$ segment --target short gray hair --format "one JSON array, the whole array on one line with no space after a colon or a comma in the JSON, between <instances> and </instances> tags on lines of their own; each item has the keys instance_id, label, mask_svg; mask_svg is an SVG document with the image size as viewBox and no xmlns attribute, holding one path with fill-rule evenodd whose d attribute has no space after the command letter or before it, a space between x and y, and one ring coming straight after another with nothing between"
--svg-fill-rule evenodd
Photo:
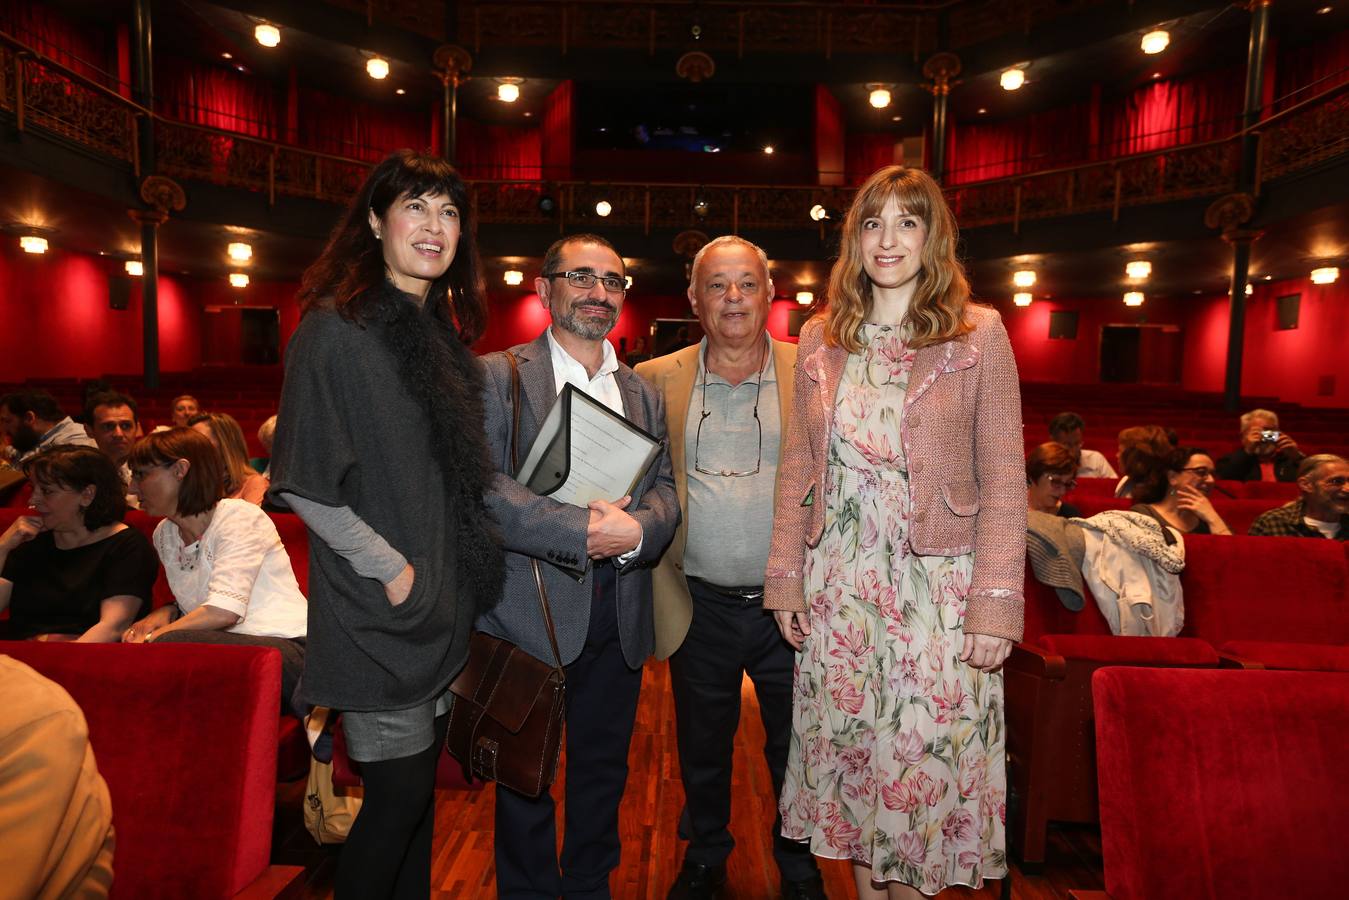
<instances>
[{"instance_id":1,"label":"short gray hair","mask_svg":"<svg viewBox=\"0 0 1349 900\"><path fill-rule=\"evenodd\" d=\"M1240 431L1243 435L1253 421L1257 419L1262 419L1271 423L1274 429L1279 429L1279 420L1278 416L1275 412L1264 409L1254 409L1242 415L1240 419Z\"/></svg>"},{"instance_id":2,"label":"short gray hair","mask_svg":"<svg viewBox=\"0 0 1349 900\"><path fill-rule=\"evenodd\" d=\"M1336 463L1347 463L1344 458L1335 454L1324 453L1305 457L1301 462L1297 471L1297 477L1300 479L1304 477L1314 477L1321 467Z\"/></svg>"},{"instance_id":3,"label":"short gray hair","mask_svg":"<svg viewBox=\"0 0 1349 900\"><path fill-rule=\"evenodd\" d=\"M762 266L767 281L771 283L772 279L767 254L762 248L750 241L737 235L723 235L712 240L699 249L693 259L690 270L689 290L693 290L697 282L698 272L704 256L709 250L719 247L737 245L749 248L756 254Z\"/></svg>"},{"instance_id":4,"label":"short gray hair","mask_svg":"<svg viewBox=\"0 0 1349 900\"><path fill-rule=\"evenodd\" d=\"M260 443L269 449L273 441L274 437L277 419L277 415L274 414L264 421L258 429L257 436Z\"/></svg>"}]
</instances>

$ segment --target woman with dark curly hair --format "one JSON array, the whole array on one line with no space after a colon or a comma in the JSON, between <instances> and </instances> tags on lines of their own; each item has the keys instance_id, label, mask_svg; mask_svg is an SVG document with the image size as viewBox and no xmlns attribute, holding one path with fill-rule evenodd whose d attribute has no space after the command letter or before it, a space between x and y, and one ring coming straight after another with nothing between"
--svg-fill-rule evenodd
<instances>
[{"instance_id":1,"label":"woman with dark curly hair","mask_svg":"<svg viewBox=\"0 0 1349 900\"><path fill-rule=\"evenodd\" d=\"M1180 446L1160 457L1144 453L1139 456L1138 462L1143 476L1133 490L1134 510L1147 513L1160 522L1184 534L1231 535L1231 531L1212 504L1209 497L1216 484L1214 459L1204 449Z\"/></svg>"},{"instance_id":2,"label":"woman with dark curly hair","mask_svg":"<svg viewBox=\"0 0 1349 900\"><path fill-rule=\"evenodd\" d=\"M365 798L338 865L336 897L344 898L429 896L434 779L448 712L447 686L466 660L471 624L500 594L504 563L482 497L491 475L483 426L481 374L468 346L485 327L486 307L466 185L447 161L403 150L375 166L301 284L302 320L286 351L286 372L273 449L270 500L299 514L311 531L309 629L303 696L308 702L341 711L348 751L361 764Z\"/></svg>"}]
</instances>

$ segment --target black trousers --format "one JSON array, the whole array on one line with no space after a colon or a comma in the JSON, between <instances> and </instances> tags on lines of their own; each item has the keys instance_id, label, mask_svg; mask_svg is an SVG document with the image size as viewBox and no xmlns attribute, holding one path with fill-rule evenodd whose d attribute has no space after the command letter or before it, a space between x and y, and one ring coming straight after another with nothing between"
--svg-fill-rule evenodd
<instances>
[{"instance_id":1,"label":"black trousers","mask_svg":"<svg viewBox=\"0 0 1349 900\"><path fill-rule=\"evenodd\" d=\"M557 853L555 803L550 793L532 799L497 785L495 803L495 858L498 896L502 898L610 898L609 877L620 861L618 814L628 772L628 752L636 715L642 671L629 668L621 652L616 605L616 575L611 565L594 568L595 580L587 639L580 656L566 668L566 746L564 838L560 861Z\"/></svg>"},{"instance_id":2,"label":"black trousers","mask_svg":"<svg viewBox=\"0 0 1349 900\"><path fill-rule=\"evenodd\" d=\"M693 601L693 615L687 638L669 660L677 723L677 744L686 802L679 823L679 836L689 842L685 859L701 865L718 865L728 858L736 844L730 832L733 743L740 717L742 676L748 673L754 685L766 737L764 749L775 801L781 794L790 741L795 651L782 638L771 613L764 610L759 601L748 601L716 590L702 581L688 579ZM819 869L805 844L782 838L780 814L772 826L774 859L784 880L797 881L812 877Z\"/></svg>"}]
</instances>

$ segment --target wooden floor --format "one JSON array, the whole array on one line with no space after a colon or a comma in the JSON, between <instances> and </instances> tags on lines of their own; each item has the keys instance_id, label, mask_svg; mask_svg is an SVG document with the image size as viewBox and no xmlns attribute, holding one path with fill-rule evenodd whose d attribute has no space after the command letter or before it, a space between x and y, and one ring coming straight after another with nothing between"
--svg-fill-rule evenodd
<instances>
[{"instance_id":1,"label":"wooden floor","mask_svg":"<svg viewBox=\"0 0 1349 900\"><path fill-rule=\"evenodd\" d=\"M646 668L630 758L630 776L619 819L624 857L610 884L615 898L664 898L678 870L683 851L675 831L683 800L676 753L674 712L667 664L652 662ZM752 689L746 681L740 728L735 745L732 831L738 844L729 862L728 900L767 900L778 896L778 878L771 854L769 831L775 803L762 753L763 733ZM495 897L493 863L493 789L472 792L442 791L437 798L433 875L434 898ZM1047 862L1041 875L1029 876L1014 868L1011 890L1013 900L1068 900L1069 889L1103 889L1098 833L1089 827L1051 830ZM303 898L330 898L338 848L318 848L300 823L302 782L279 787L273 862L307 866ZM848 862L820 861L830 898L855 897ZM955 887L939 896L946 898L998 898L1003 896L1001 882L989 882L979 891ZM554 792L560 797L561 779Z\"/></svg>"}]
</instances>

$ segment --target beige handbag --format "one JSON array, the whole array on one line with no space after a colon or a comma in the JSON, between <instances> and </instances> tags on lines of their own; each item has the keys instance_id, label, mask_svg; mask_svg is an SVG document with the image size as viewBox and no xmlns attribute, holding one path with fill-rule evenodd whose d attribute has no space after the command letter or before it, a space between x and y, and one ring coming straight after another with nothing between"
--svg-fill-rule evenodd
<instances>
[{"instance_id":1,"label":"beige handbag","mask_svg":"<svg viewBox=\"0 0 1349 900\"><path fill-rule=\"evenodd\" d=\"M361 807L361 788L343 788L340 792L335 790L332 781L332 764L320 762L311 758L311 767L306 786L303 812L305 827L320 845L344 842Z\"/></svg>"}]
</instances>

